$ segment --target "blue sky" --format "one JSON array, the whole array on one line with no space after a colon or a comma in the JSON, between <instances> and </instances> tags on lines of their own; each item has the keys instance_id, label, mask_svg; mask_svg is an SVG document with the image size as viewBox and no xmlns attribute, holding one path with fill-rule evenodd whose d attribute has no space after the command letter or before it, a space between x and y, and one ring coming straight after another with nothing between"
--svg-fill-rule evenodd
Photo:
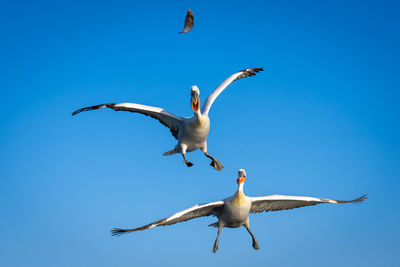
<instances>
[{"instance_id":1,"label":"blue sky","mask_svg":"<svg viewBox=\"0 0 400 267\"><path fill-rule=\"evenodd\" d=\"M399 91L399 4L395 1L169 1L158 2L130 1L18 1L3 1L0 11L0 88L2 98L0 128L0 209L2 236L0 240L0 266L214 266L224 264L235 266L246 264L278 266L393 266L398 265L400 160ZM250 217L251 228L259 242L260 250L254 251L246 229L223 229L217 255L210 253L217 231L206 226L217 220L210 217L136 233L119 238L111 237L108 231L114 227L138 227L198 203L218 200L233 194L236 189L236 170L244 167L248 175L244 193L251 196L283 194L349 199L368 193L370 199L359 205L324 205L281 212L257 214ZM173 148L175 143L168 130L156 121L145 116L109 110L92 111L72 117L70 112L85 106L111 102L131 102L158 106L178 115L190 116L190 87L195 84L200 88L203 100L225 78L244 67L262 67L266 70L254 77L235 82L220 96L211 109L211 131L208 138L209 152L222 162L226 168L221 172L214 171L200 151L187 155L196 165L187 169L179 155L162 157L162 153ZM186 35L178 35L188 7L195 13L195 27Z\"/></svg>"}]
</instances>

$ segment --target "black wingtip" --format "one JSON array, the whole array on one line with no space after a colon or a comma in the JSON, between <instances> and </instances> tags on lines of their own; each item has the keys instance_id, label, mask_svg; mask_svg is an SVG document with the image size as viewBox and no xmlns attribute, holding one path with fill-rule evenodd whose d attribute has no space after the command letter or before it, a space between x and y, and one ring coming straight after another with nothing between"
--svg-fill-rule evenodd
<instances>
[{"instance_id":1,"label":"black wingtip","mask_svg":"<svg viewBox=\"0 0 400 267\"><path fill-rule=\"evenodd\" d=\"M348 203L360 203L364 201L368 198L367 195L368 194L365 194L360 197L359 198L347 201L340 200L336 200L338 204L339 203L343 203L341 204Z\"/></svg>"},{"instance_id":2,"label":"black wingtip","mask_svg":"<svg viewBox=\"0 0 400 267\"><path fill-rule=\"evenodd\" d=\"M71 116L73 116L81 112L81 110L77 110L73 112L72 112Z\"/></svg>"},{"instance_id":3,"label":"black wingtip","mask_svg":"<svg viewBox=\"0 0 400 267\"><path fill-rule=\"evenodd\" d=\"M114 236L119 236L128 232L130 232L124 229L121 229L115 228L111 230L111 235Z\"/></svg>"},{"instance_id":4,"label":"black wingtip","mask_svg":"<svg viewBox=\"0 0 400 267\"><path fill-rule=\"evenodd\" d=\"M264 71L264 68L262 67L258 68L252 68L250 69L256 73L261 72L259 71Z\"/></svg>"},{"instance_id":5,"label":"black wingtip","mask_svg":"<svg viewBox=\"0 0 400 267\"><path fill-rule=\"evenodd\" d=\"M252 76L259 72L264 70L264 68L262 67L258 68L250 68L242 70L243 73L244 71L247 75Z\"/></svg>"},{"instance_id":6,"label":"black wingtip","mask_svg":"<svg viewBox=\"0 0 400 267\"><path fill-rule=\"evenodd\" d=\"M241 74L236 77L237 78L232 81L235 81L244 78L255 76L257 73L264 70L263 67L259 67L261 68L249 68L241 70Z\"/></svg>"},{"instance_id":7,"label":"black wingtip","mask_svg":"<svg viewBox=\"0 0 400 267\"><path fill-rule=\"evenodd\" d=\"M87 107L79 109L73 112L72 115L73 116L81 112L94 110L98 109L107 108L111 108L116 104L114 103L110 103L106 104L103 104Z\"/></svg>"},{"instance_id":8,"label":"black wingtip","mask_svg":"<svg viewBox=\"0 0 400 267\"><path fill-rule=\"evenodd\" d=\"M368 196L369 195L365 194L363 195L354 201L357 202L362 202L366 200L367 198L368 200Z\"/></svg>"},{"instance_id":9,"label":"black wingtip","mask_svg":"<svg viewBox=\"0 0 400 267\"><path fill-rule=\"evenodd\" d=\"M93 107L84 107L86 108L82 108L77 110L73 112L72 113L71 115L73 116L81 112L93 109ZM93 106L96 107L98 106Z\"/></svg>"},{"instance_id":10,"label":"black wingtip","mask_svg":"<svg viewBox=\"0 0 400 267\"><path fill-rule=\"evenodd\" d=\"M365 194L360 197L351 201L353 203L360 203L364 201L368 198L367 194Z\"/></svg>"}]
</instances>

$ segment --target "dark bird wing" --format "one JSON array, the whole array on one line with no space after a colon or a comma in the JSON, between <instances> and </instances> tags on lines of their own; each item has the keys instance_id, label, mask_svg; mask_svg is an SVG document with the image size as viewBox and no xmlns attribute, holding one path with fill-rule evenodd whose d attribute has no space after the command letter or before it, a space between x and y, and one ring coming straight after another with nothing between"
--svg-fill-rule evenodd
<instances>
[{"instance_id":1,"label":"dark bird wing","mask_svg":"<svg viewBox=\"0 0 400 267\"><path fill-rule=\"evenodd\" d=\"M72 116L77 114L81 112L99 109L106 108L110 108L116 111L126 111L143 114L151 117L158 120L165 126L169 128L173 136L178 139L179 130L184 119L180 117L168 112L162 108L143 105L131 103L118 103L120 104L112 103L109 104L104 104L98 105L82 108L73 112Z\"/></svg>"},{"instance_id":2,"label":"dark bird wing","mask_svg":"<svg viewBox=\"0 0 400 267\"><path fill-rule=\"evenodd\" d=\"M192 11L189 9L185 18L185 20L184 29L180 32L178 33L185 33L192 29L192 28L194 25L194 17Z\"/></svg>"},{"instance_id":3,"label":"dark bird wing","mask_svg":"<svg viewBox=\"0 0 400 267\"><path fill-rule=\"evenodd\" d=\"M262 71L263 71L263 68L249 68L240 71L230 76L219 85L207 98L202 108L202 114L208 114L211 107L216 98L223 92L225 88L233 82L240 79L253 76L256 75L257 72Z\"/></svg>"},{"instance_id":4,"label":"dark bird wing","mask_svg":"<svg viewBox=\"0 0 400 267\"><path fill-rule=\"evenodd\" d=\"M168 217L146 225L138 228L130 229L120 229L116 228L111 231L113 235L120 235L125 233L144 230L152 228L157 226L161 226L170 225L200 217L215 215L216 217L221 210L224 203L223 201L216 201L218 202L213 202L205 204L196 205L190 208L183 210L172 215Z\"/></svg>"},{"instance_id":5,"label":"dark bird wing","mask_svg":"<svg viewBox=\"0 0 400 267\"><path fill-rule=\"evenodd\" d=\"M364 201L367 197L367 195L364 195L356 199L347 201L326 199L322 198L307 197L299 196L272 195L268 196L260 197L251 197L251 206L250 213L258 213L263 212L285 210L297 208L307 206L311 206L323 203L335 203L339 204L360 202Z\"/></svg>"}]
</instances>

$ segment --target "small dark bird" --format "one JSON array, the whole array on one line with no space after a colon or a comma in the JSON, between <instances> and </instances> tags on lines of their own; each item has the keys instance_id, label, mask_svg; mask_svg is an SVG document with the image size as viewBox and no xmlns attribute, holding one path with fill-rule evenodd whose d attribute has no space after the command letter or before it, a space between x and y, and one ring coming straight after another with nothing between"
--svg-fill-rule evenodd
<instances>
[{"instance_id":1,"label":"small dark bird","mask_svg":"<svg viewBox=\"0 0 400 267\"><path fill-rule=\"evenodd\" d=\"M190 8L187 13L185 18L185 22L183 31L177 33L186 33L191 30L194 25L194 17L192 12Z\"/></svg>"}]
</instances>

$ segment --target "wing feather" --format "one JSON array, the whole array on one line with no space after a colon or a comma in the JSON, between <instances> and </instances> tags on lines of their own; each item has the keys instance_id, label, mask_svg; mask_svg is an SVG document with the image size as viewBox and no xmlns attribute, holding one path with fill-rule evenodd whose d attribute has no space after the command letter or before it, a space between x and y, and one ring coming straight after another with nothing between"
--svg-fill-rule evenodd
<instances>
[{"instance_id":1,"label":"wing feather","mask_svg":"<svg viewBox=\"0 0 400 267\"><path fill-rule=\"evenodd\" d=\"M189 208L176 213L168 217L154 222L138 228L128 229L123 229L115 228L111 231L112 235L120 235L125 233L144 230L152 228L158 226L163 226L170 225L200 217L208 216L212 215L217 216L221 210L224 203L223 201L214 202L203 204L198 204Z\"/></svg>"},{"instance_id":2,"label":"wing feather","mask_svg":"<svg viewBox=\"0 0 400 267\"><path fill-rule=\"evenodd\" d=\"M271 196L259 197L255 197L251 198L251 203L252 201L250 213L254 213L274 211L285 210L297 208L307 206L311 206L324 203L336 203L340 204L361 202L368 198L366 194L356 199L347 201L326 199L322 198L295 196L272 195Z\"/></svg>"},{"instance_id":3,"label":"wing feather","mask_svg":"<svg viewBox=\"0 0 400 267\"><path fill-rule=\"evenodd\" d=\"M208 115L206 114L208 114L211 107L216 98L220 95L225 88L233 82L240 79L253 76L260 71L264 71L263 70L262 66L261 68L250 68L242 70L230 76L219 85L207 98L202 108L202 114Z\"/></svg>"},{"instance_id":4,"label":"wing feather","mask_svg":"<svg viewBox=\"0 0 400 267\"><path fill-rule=\"evenodd\" d=\"M169 128L173 136L178 139L179 132L182 122L182 118L170 113L165 110L161 108L143 105L131 103L110 103L108 104L103 104L82 108L77 110L72 113L72 117L73 116L81 112L88 111L105 108L110 108L116 111L126 111L143 114L144 115L149 116L157 120L165 126Z\"/></svg>"},{"instance_id":5,"label":"wing feather","mask_svg":"<svg viewBox=\"0 0 400 267\"><path fill-rule=\"evenodd\" d=\"M184 29L180 32L178 33L185 33L191 30L194 25L194 16L191 10L189 9L186 16L185 17Z\"/></svg>"}]
</instances>

